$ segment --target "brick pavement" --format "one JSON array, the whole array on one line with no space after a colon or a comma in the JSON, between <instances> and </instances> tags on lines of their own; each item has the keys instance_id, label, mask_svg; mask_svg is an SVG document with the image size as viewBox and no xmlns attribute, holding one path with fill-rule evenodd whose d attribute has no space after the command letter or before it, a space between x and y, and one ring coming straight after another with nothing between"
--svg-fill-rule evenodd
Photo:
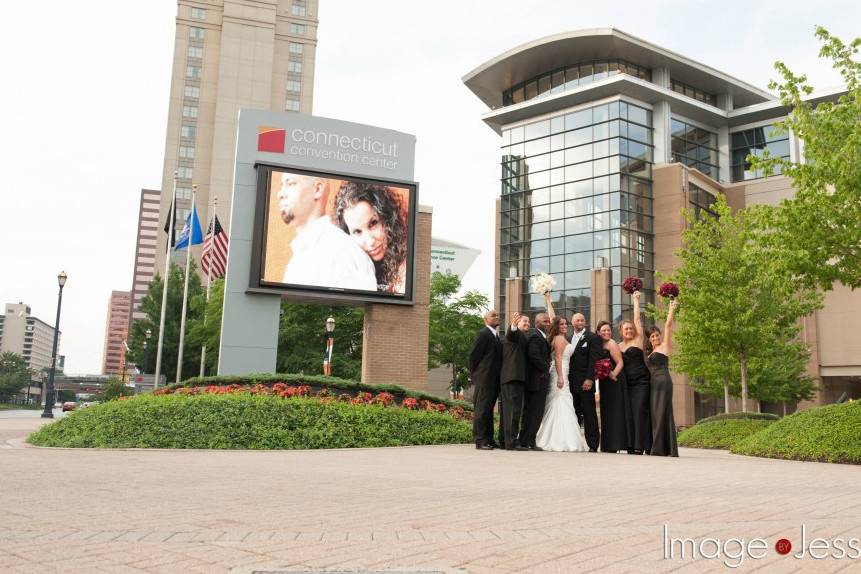
<instances>
[{"instance_id":1,"label":"brick pavement","mask_svg":"<svg viewBox=\"0 0 861 574\"><path fill-rule=\"evenodd\" d=\"M456 446L285 452L42 449L25 446L20 440L41 420L0 420L0 572L202 572L405 571L486 573L493 572L733 572L719 560L664 559L663 525L673 537L764 537L771 545L782 536L799 545L801 524L806 524L809 538L861 537L861 467L758 459L684 448L678 460L623 455L477 451L468 446ZM861 560L779 557L771 547L766 558L745 560L737 572L861 572Z\"/></svg>"}]
</instances>

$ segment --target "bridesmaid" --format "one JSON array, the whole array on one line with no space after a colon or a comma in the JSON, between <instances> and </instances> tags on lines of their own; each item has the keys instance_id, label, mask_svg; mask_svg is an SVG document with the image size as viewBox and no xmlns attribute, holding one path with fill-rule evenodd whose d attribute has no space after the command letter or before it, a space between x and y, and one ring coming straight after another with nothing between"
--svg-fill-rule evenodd
<instances>
[{"instance_id":1,"label":"bridesmaid","mask_svg":"<svg viewBox=\"0 0 861 574\"><path fill-rule=\"evenodd\" d=\"M643 349L644 333L640 316L640 291L635 291L632 296L633 302L633 321L624 321L620 327L622 341L619 345L624 361L624 374L627 385L627 406L625 410L628 435L630 442L629 454L649 454L652 444L652 433L650 415L650 373L646 363Z\"/></svg>"},{"instance_id":2,"label":"bridesmaid","mask_svg":"<svg viewBox=\"0 0 861 574\"><path fill-rule=\"evenodd\" d=\"M612 328L609 322L602 321L597 324L597 333L603 342L602 359L610 359L612 368L609 378L599 381L601 425L601 451L614 453L619 451L628 449L628 438L624 412L627 394L627 390L624 378L621 374L623 367L623 359L617 343L612 339Z\"/></svg>"},{"instance_id":3,"label":"bridesmaid","mask_svg":"<svg viewBox=\"0 0 861 574\"><path fill-rule=\"evenodd\" d=\"M676 438L676 430L673 414L673 385L668 366L668 360L671 353L671 335L674 312L677 306L677 301L672 300L669 306L669 310L665 325L663 336L659 328L653 326L648 331L648 352L647 364L651 372L651 406L652 440L651 456L678 456L678 450Z\"/></svg>"}]
</instances>

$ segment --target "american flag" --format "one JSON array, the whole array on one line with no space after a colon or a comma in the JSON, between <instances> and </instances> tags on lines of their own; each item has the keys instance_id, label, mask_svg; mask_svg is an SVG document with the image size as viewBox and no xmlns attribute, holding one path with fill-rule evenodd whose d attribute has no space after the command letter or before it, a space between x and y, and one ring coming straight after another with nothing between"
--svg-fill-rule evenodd
<instances>
[{"instance_id":1,"label":"american flag","mask_svg":"<svg viewBox=\"0 0 861 574\"><path fill-rule=\"evenodd\" d=\"M216 216L210 223L207 233L204 240L201 261L202 270L205 275L210 276L214 279L225 276L228 247L228 237Z\"/></svg>"}]
</instances>

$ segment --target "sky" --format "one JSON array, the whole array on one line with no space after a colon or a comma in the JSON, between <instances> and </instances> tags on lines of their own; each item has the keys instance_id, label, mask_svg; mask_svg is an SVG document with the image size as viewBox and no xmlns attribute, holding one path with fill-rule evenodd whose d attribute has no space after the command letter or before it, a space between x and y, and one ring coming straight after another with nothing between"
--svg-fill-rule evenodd
<instances>
[{"instance_id":1,"label":"sky","mask_svg":"<svg viewBox=\"0 0 861 574\"><path fill-rule=\"evenodd\" d=\"M4 80L0 93L0 107L5 113L0 139L3 176L0 186L0 304L22 301L30 305L35 316L51 324L57 311L57 274L63 269L69 276L63 295L61 354L65 354L67 373L100 373L110 291L131 289L140 188L158 189L161 183L176 10L175 0L160 0L129 5L103 0L47 2L16 2L4 7L6 26L0 38ZM518 45L548 35L584 28L614 27L763 88L776 76L772 63L782 59L794 72L804 72L817 90L840 85L840 76L818 57L819 45L812 32L818 24L847 41L860 34L861 3L850 1L796 2L702 1L604 2L565 0L493 0L416 2L400 0L320 0L313 114L389 128L417 135L416 179L420 185L420 203L434 207L432 235L482 250L464 280L464 287L492 295L494 198L499 194L498 136L479 119L487 109L463 84L460 77L486 61Z\"/></svg>"}]
</instances>

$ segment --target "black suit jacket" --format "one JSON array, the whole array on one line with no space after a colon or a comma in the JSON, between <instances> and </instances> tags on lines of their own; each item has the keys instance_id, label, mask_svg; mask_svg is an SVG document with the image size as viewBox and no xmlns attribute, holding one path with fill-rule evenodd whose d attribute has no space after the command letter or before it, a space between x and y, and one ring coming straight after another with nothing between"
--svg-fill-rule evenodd
<instances>
[{"instance_id":1,"label":"black suit jacket","mask_svg":"<svg viewBox=\"0 0 861 574\"><path fill-rule=\"evenodd\" d=\"M498 384L502 360L502 346L500 341L489 328L484 327L477 334L469 356L469 368L473 384L480 385Z\"/></svg>"},{"instance_id":2,"label":"black suit jacket","mask_svg":"<svg viewBox=\"0 0 861 574\"><path fill-rule=\"evenodd\" d=\"M513 329L508 325L502 344L502 360L500 376L500 383L503 384L514 382L521 382L525 383L527 379L528 358L527 354L528 344L528 339L526 335L517 329Z\"/></svg>"},{"instance_id":3,"label":"black suit jacket","mask_svg":"<svg viewBox=\"0 0 861 574\"><path fill-rule=\"evenodd\" d=\"M603 345L601 339L594 333L587 330L580 339L570 360L569 367L569 374L568 379L573 391L581 390L584 380L588 379L594 381L595 362L601 358Z\"/></svg>"},{"instance_id":4,"label":"black suit jacket","mask_svg":"<svg viewBox=\"0 0 861 574\"><path fill-rule=\"evenodd\" d=\"M549 383L549 373L551 358L550 347L544 335L538 329L533 329L530 333L528 339L528 348L527 352L528 360L528 368L526 384L526 390L533 392L540 390L538 389L546 388Z\"/></svg>"}]
</instances>

